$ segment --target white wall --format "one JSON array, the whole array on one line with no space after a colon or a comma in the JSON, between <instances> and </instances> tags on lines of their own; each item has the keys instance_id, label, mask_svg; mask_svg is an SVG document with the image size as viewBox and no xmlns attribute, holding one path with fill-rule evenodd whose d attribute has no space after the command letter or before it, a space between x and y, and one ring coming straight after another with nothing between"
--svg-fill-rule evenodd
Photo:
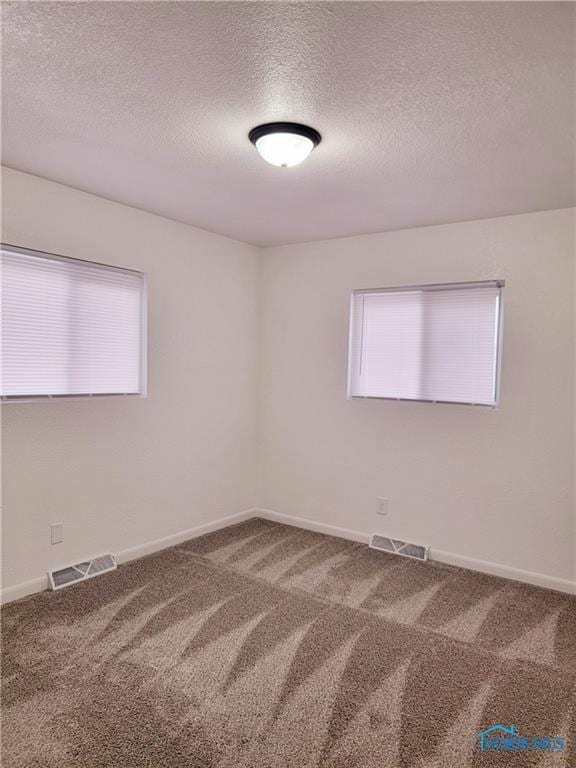
<instances>
[{"instance_id":1,"label":"white wall","mask_svg":"<svg viewBox=\"0 0 576 768\"><path fill-rule=\"evenodd\" d=\"M261 439L262 455L260 504L278 512L365 533L377 530L455 554L570 581L574 580L574 211L562 210L266 249L263 261L262 370ZM506 279L501 406L496 410L466 406L346 400L347 323L350 292L356 288L492 279ZM390 516L384 519L375 514L377 495L389 498Z\"/></svg>"},{"instance_id":2,"label":"white wall","mask_svg":"<svg viewBox=\"0 0 576 768\"><path fill-rule=\"evenodd\" d=\"M267 249L263 254L249 246L24 174L4 169L2 238L6 242L145 270L149 277L149 398L144 400L112 399L3 406L3 588L41 577L48 569L101 551L129 549L258 505L290 516L368 533L376 529L430 544L438 550L566 580L574 580L574 232L574 211L557 211ZM349 292L352 288L492 278L507 280L502 401L498 411L460 406L345 400ZM49 544L49 524L65 523L65 542L54 547ZM388 497L391 515L383 520L375 515L375 496ZM219 311L207 317L212 303Z\"/></svg>"},{"instance_id":3,"label":"white wall","mask_svg":"<svg viewBox=\"0 0 576 768\"><path fill-rule=\"evenodd\" d=\"M257 333L257 275L259 254L255 248L6 168L3 173L3 240L8 243L147 271L149 283L149 397L141 400L118 398L3 406L3 588L42 576L49 568L105 551L120 551L250 508L255 504ZM65 543L51 547L49 524L64 521Z\"/></svg>"}]
</instances>

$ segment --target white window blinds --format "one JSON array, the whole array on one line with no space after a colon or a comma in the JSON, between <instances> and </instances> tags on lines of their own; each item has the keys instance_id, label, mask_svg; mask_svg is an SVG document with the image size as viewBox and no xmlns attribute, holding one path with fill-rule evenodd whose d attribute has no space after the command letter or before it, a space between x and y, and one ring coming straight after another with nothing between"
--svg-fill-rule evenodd
<instances>
[{"instance_id":1,"label":"white window blinds","mask_svg":"<svg viewBox=\"0 0 576 768\"><path fill-rule=\"evenodd\" d=\"M145 276L138 272L6 246L1 247L1 392L3 400L37 399L47 397L145 394L146 302Z\"/></svg>"},{"instance_id":2,"label":"white window blinds","mask_svg":"<svg viewBox=\"0 0 576 768\"><path fill-rule=\"evenodd\" d=\"M348 388L350 397L398 399L461 403L496 406L498 397L501 321L501 281L355 291L352 296L351 310Z\"/></svg>"}]
</instances>

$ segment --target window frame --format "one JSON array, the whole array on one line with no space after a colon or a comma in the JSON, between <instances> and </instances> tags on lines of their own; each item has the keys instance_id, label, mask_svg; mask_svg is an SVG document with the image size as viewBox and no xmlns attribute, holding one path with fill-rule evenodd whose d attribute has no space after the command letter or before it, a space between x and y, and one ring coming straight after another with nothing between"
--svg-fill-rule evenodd
<instances>
[{"instance_id":1,"label":"window frame","mask_svg":"<svg viewBox=\"0 0 576 768\"><path fill-rule=\"evenodd\" d=\"M64 255L16 245L10 243L0 242L0 250L55 261L89 265L103 270L127 273L138 276L142 282L140 322L140 391L127 393L118 392L104 393L88 393L32 395L0 395L0 406L9 404L38 403L69 401L82 401L101 398L106 399L118 397L133 399L146 399L148 395L148 283L147 274L138 270L108 264ZM0 367L2 354L1 345L2 341L0 335Z\"/></svg>"},{"instance_id":2,"label":"window frame","mask_svg":"<svg viewBox=\"0 0 576 768\"><path fill-rule=\"evenodd\" d=\"M500 406L501 374L502 366L503 320L504 311L503 290L506 280L496 279L490 280L398 286L381 288L355 289L351 292L349 306L349 324L347 370L347 400L368 400L416 403L426 403L463 406L467 407L486 408L494 410ZM354 301L356 295L425 291L444 291L480 288L483 287L498 287L497 326L495 337L496 341L494 395L494 403L479 403L451 400L365 395L352 394L352 370L354 335Z\"/></svg>"}]
</instances>

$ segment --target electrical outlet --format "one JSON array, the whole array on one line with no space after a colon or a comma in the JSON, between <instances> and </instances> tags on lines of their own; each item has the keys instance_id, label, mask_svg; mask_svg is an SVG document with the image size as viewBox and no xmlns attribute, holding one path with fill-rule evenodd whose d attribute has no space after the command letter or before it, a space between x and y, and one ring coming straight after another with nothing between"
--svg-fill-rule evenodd
<instances>
[{"instance_id":1,"label":"electrical outlet","mask_svg":"<svg viewBox=\"0 0 576 768\"><path fill-rule=\"evenodd\" d=\"M58 544L63 542L63 523L57 523L50 526L51 534L51 544L53 545Z\"/></svg>"},{"instance_id":2,"label":"electrical outlet","mask_svg":"<svg viewBox=\"0 0 576 768\"><path fill-rule=\"evenodd\" d=\"M388 516L388 499L381 497L377 497L377 504L376 511L378 515L384 516Z\"/></svg>"}]
</instances>

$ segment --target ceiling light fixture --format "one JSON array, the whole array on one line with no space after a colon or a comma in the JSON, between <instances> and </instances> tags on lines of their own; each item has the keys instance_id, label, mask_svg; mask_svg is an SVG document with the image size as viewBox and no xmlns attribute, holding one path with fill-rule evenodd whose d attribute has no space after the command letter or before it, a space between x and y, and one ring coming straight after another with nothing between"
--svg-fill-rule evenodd
<instances>
[{"instance_id":1,"label":"ceiling light fixture","mask_svg":"<svg viewBox=\"0 0 576 768\"><path fill-rule=\"evenodd\" d=\"M312 128L301 124L286 122L275 122L257 126L250 131L249 138L256 148L261 157L270 164L280 167L291 167L299 164L305 160L313 149L320 143L321 139L319 132Z\"/></svg>"}]
</instances>

